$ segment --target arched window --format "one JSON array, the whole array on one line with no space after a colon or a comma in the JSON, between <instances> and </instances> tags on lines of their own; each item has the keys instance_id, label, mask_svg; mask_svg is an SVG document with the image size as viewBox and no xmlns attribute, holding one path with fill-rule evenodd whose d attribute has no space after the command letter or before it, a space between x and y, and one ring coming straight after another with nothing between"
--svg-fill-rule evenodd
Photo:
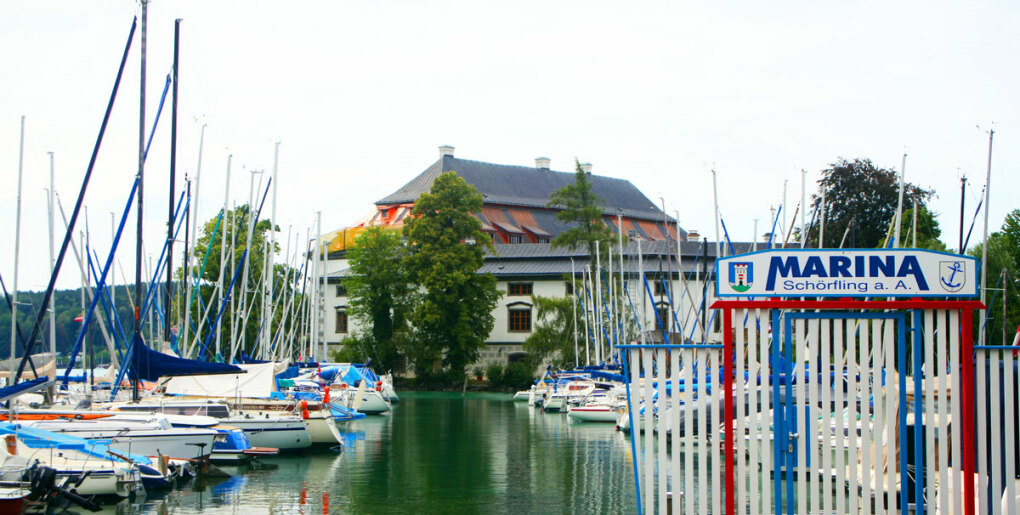
<instances>
[{"instance_id":1,"label":"arched window","mask_svg":"<svg viewBox=\"0 0 1020 515\"><path fill-rule=\"evenodd\" d=\"M508 312L508 331L520 333L532 331L532 305L521 302L515 302L507 306Z\"/></svg>"}]
</instances>

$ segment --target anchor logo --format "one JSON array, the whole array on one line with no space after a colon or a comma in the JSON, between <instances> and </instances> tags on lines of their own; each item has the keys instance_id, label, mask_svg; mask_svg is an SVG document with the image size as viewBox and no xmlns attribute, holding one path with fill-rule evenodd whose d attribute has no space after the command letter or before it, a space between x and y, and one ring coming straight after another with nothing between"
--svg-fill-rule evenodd
<instances>
[{"instance_id":1,"label":"anchor logo","mask_svg":"<svg viewBox=\"0 0 1020 515\"><path fill-rule=\"evenodd\" d=\"M942 261L940 264L940 282L944 290L951 293L959 291L963 288L966 282L966 263L963 261Z\"/></svg>"}]
</instances>

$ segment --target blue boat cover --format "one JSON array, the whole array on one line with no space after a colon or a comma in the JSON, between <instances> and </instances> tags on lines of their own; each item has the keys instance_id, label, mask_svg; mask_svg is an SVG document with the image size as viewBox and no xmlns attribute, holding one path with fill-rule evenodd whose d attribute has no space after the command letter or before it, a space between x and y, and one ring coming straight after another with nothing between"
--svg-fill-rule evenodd
<instances>
[{"instance_id":1,"label":"blue boat cover","mask_svg":"<svg viewBox=\"0 0 1020 515\"><path fill-rule=\"evenodd\" d=\"M241 368L233 365L186 359L168 355L150 349L144 345L139 338L133 342L130 367L128 373L130 378L150 381L154 381L163 376L178 376L224 374L247 373Z\"/></svg>"},{"instance_id":2,"label":"blue boat cover","mask_svg":"<svg viewBox=\"0 0 1020 515\"><path fill-rule=\"evenodd\" d=\"M39 389L48 385L49 381L47 376L43 376L36 379L24 381L7 387L0 388L0 402L5 402L9 399L18 395Z\"/></svg>"}]
</instances>

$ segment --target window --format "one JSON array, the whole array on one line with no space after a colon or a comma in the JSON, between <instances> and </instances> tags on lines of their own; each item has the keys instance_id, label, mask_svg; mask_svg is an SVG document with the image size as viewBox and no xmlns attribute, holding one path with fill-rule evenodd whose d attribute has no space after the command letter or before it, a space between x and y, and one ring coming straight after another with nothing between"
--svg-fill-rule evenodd
<instances>
[{"instance_id":1,"label":"window","mask_svg":"<svg viewBox=\"0 0 1020 515\"><path fill-rule=\"evenodd\" d=\"M348 316L345 310L336 310L336 332L340 334L344 334L348 333Z\"/></svg>"},{"instance_id":2,"label":"window","mask_svg":"<svg viewBox=\"0 0 1020 515\"><path fill-rule=\"evenodd\" d=\"M522 236L519 234L512 234L508 236L508 243L513 244L517 244L522 243Z\"/></svg>"},{"instance_id":3,"label":"window","mask_svg":"<svg viewBox=\"0 0 1020 515\"><path fill-rule=\"evenodd\" d=\"M515 296L527 296L532 295L533 289L533 283L508 283L508 295Z\"/></svg>"},{"instance_id":4,"label":"window","mask_svg":"<svg viewBox=\"0 0 1020 515\"><path fill-rule=\"evenodd\" d=\"M549 238L545 237L537 237L536 239L536 243L549 243Z\"/></svg>"},{"instance_id":5,"label":"window","mask_svg":"<svg viewBox=\"0 0 1020 515\"><path fill-rule=\"evenodd\" d=\"M342 284L338 284L337 286L336 284L335 295L337 297L345 297L347 296L347 292L345 286Z\"/></svg>"},{"instance_id":6,"label":"window","mask_svg":"<svg viewBox=\"0 0 1020 515\"><path fill-rule=\"evenodd\" d=\"M530 306L522 306L518 305L509 307L509 323L508 330L511 332L531 332L531 310Z\"/></svg>"},{"instance_id":7,"label":"window","mask_svg":"<svg viewBox=\"0 0 1020 515\"><path fill-rule=\"evenodd\" d=\"M658 278L654 280L654 295L658 296L662 296L667 294L664 282L662 278Z\"/></svg>"},{"instance_id":8,"label":"window","mask_svg":"<svg viewBox=\"0 0 1020 515\"><path fill-rule=\"evenodd\" d=\"M569 281L565 281L565 294L566 296L570 296L574 295L574 286L573 282Z\"/></svg>"},{"instance_id":9,"label":"window","mask_svg":"<svg viewBox=\"0 0 1020 515\"><path fill-rule=\"evenodd\" d=\"M661 328L668 332L670 328L672 319L670 312L669 305L661 304L655 308L658 315L658 318L656 322L656 329L660 329L659 324L661 324Z\"/></svg>"}]
</instances>

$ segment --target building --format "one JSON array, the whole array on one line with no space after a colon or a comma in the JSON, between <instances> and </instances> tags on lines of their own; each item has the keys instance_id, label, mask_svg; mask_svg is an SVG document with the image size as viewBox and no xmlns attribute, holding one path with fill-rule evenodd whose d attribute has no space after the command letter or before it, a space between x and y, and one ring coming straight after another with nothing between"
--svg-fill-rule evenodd
<instances>
[{"instance_id":1,"label":"building","mask_svg":"<svg viewBox=\"0 0 1020 515\"><path fill-rule=\"evenodd\" d=\"M559 297L574 294L567 279L573 271L578 278L587 267L594 269L585 251L553 248L549 241L568 227L555 219L557 209L546 207L551 193L574 181L574 173L550 171L548 158L537 158L535 167L502 165L455 158L452 147L440 147L440 158L405 185L375 203L376 212L363 223L325 235L329 250L325 267L324 309L323 339L329 345L336 345L358 328L347 314L347 297L341 281L347 275L346 252L358 232L371 225L399 228L413 209L414 201L431 187L433 180L443 172L454 171L483 194L483 212L475 214L493 239L496 251L487 255L480 273L492 273L497 279L497 287L503 294L493 314L496 323L481 357L482 362L503 362L514 357L534 328L534 296ZM629 181L592 174L593 191L605 200L604 221L623 244L623 257L614 249L613 264L602 263L603 272L619 278L621 265L629 306L621 306L625 316L635 318L651 335L711 339L711 316L706 308L714 298L714 288L709 287L717 245L697 240L697 233L684 231L675 220L662 212ZM643 288L638 264L638 247L649 286Z\"/></svg>"}]
</instances>

